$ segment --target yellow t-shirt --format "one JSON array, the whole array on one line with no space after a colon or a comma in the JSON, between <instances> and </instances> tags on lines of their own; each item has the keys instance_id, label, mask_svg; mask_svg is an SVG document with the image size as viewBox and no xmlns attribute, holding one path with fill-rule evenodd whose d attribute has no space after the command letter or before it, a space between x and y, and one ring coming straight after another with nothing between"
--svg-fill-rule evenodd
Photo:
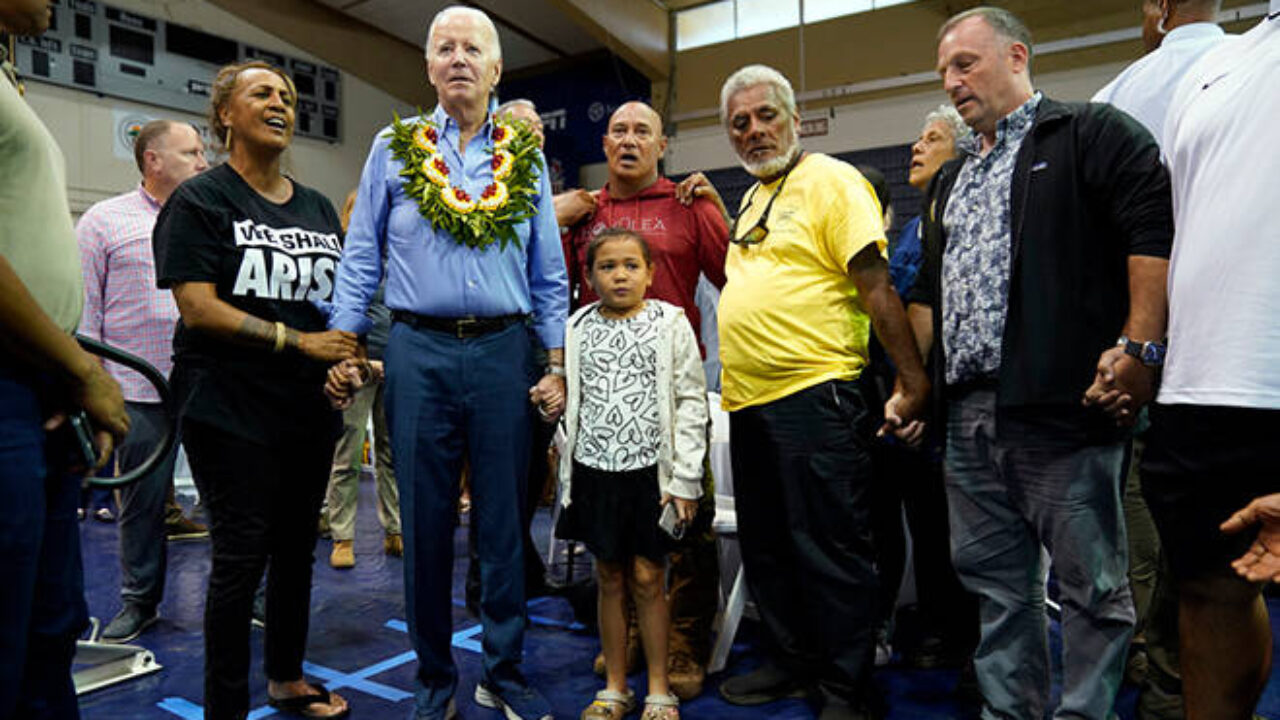
<instances>
[{"instance_id":1,"label":"yellow t-shirt","mask_svg":"<svg viewBox=\"0 0 1280 720\"><path fill-rule=\"evenodd\" d=\"M726 260L726 280L718 310L723 406L730 411L771 402L827 380L856 378L866 364L870 322L847 270L850 259L873 243L883 258L887 245L880 206L869 183L854 167L823 154L809 154L792 170L771 210L764 242L749 246L731 244ZM736 229L740 237L755 225L778 186L778 182L758 186L744 198Z\"/></svg>"}]
</instances>

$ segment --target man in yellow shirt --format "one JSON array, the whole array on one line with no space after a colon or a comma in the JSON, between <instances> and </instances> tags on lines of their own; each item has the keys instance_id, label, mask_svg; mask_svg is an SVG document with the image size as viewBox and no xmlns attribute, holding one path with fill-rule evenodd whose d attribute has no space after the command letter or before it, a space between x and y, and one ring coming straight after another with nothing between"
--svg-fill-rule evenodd
<instances>
[{"instance_id":1,"label":"man in yellow shirt","mask_svg":"<svg viewBox=\"0 0 1280 720\"><path fill-rule=\"evenodd\" d=\"M822 719L871 717L870 679L875 638L876 577L872 564L870 517L870 446L874 430L855 382L867 362L868 332L873 327L899 372L880 433L892 432L907 440L917 440L929 385L901 303L890 282L881 209L868 182L851 166L825 155L801 152L798 142L799 119L790 82L774 69L752 64L728 78L721 92L721 118L744 167L759 181L746 195L733 230L726 265L727 282L719 306L723 400L730 414L733 479L745 576L765 626L772 657L759 670L727 681L720 690L729 702L755 704L816 689Z\"/></svg>"}]
</instances>

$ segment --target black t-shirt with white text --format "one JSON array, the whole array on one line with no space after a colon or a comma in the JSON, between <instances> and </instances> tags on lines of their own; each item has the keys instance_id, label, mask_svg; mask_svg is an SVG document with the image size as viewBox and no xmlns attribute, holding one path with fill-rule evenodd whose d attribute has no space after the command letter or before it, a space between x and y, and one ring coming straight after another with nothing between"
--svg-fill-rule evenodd
<instances>
[{"instance_id":1,"label":"black t-shirt with white text","mask_svg":"<svg viewBox=\"0 0 1280 720\"><path fill-rule=\"evenodd\" d=\"M300 332L324 331L343 239L340 224L331 203L322 194L293 181L293 196L281 205L263 198L225 163L185 182L176 189L160 213L152 236L158 284L162 289L186 282L215 283L217 298L268 323L279 321ZM175 364L171 379L180 417L203 422L247 440L264 443L315 435L329 441L340 426L340 416L330 408L322 392L327 364L312 360L291 349L277 354L270 348L248 347L203 333L189 331L180 320L174 338Z\"/></svg>"}]
</instances>

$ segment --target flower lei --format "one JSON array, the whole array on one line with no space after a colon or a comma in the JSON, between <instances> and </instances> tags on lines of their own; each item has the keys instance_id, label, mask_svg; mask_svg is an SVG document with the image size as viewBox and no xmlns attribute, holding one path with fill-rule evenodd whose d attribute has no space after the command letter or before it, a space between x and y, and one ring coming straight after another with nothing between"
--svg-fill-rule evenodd
<instances>
[{"instance_id":1,"label":"flower lei","mask_svg":"<svg viewBox=\"0 0 1280 720\"><path fill-rule=\"evenodd\" d=\"M490 139L493 180L476 199L451 181L451 171L440 152L438 128L423 116L413 122L404 122L397 115L391 127L390 150L405 167L400 173L406 194L418 202L420 214L437 230L448 232L458 244L482 250L497 242L502 250L510 243L521 246L516 226L537 213L538 174L543 166L536 137L524 123L493 120Z\"/></svg>"}]
</instances>

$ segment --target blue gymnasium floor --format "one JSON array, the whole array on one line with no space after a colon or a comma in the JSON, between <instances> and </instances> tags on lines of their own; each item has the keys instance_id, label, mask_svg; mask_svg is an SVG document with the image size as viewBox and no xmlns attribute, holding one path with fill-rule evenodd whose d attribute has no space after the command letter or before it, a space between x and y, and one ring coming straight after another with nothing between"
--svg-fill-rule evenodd
<instances>
[{"instance_id":1,"label":"blue gymnasium floor","mask_svg":"<svg viewBox=\"0 0 1280 720\"><path fill-rule=\"evenodd\" d=\"M357 567L337 572L328 566L329 540L317 544L307 671L310 678L324 681L348 699L355 719L409 718L415 662L404 627L401 560L383 556L371 481L361 482L356 545ZM209 561L208 540L170 543L168 580L159 623L134 642L154 651L162 671L81 697L81 709L84 720L199 720L202 694L202 612ZM597 638L573 624L569 604L561 598L540 598L529 603L532 626L526 635L525 673L552 703L557 718L575 719L601 684L589 668L598 647ZM911 671L891 666L876 675L894 720L976 719L976 708L952 700L955 671ZM116 526L87 519L81 527L90 613L106 621L118 611L118 542ZM479 626L462 608L462 578L465 571L465 531L461 528L455 539L455 572L454 655L460 670L459 715L469 720L500 720L501 714L476 706L469 698L480 673ZM814 717L808 706L796 699L756 708L741 708L725 704L714 691L719 676L710 678L702 697L681 706L683 716L694 720L723 718L801 720ZM253 630L252 719L281 716L265 704L266 683L261 667L262 630ZM752 667L753 623L745 621L729 659L729 674ZM1265 717L1280 718L1280 670L1276 670L1258 711ZM1135 693L1126 687L1118 707L1123 720L1131 719ZM544 510L538 518L535 537L545 541L548 519ZM1280 601L1271 602L1273 625L1280 616ZM643 677L634 677L631 685L643 691Z\"/></svg>"}]
</instances>

